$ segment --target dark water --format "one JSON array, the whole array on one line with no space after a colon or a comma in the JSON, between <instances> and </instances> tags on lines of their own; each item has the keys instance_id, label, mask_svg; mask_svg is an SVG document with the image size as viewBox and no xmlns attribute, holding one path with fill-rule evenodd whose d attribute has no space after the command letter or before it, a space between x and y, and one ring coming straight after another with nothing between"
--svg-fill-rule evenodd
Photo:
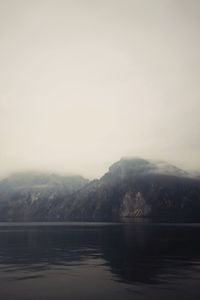
<instances>
[{"instance_id":1,"label":"dark water","mask_svg":"<svg viewBox=\"0 0 200 300\"><path fill-rule=\"evenodd\" d=\"M200 299L200 225L177 224L95 224L68 223L63 225L21 224L0 224L0 299L5 300L85 300L97 300L160 299L182 299L195 300Z\"/></svg>"}]
</instances>

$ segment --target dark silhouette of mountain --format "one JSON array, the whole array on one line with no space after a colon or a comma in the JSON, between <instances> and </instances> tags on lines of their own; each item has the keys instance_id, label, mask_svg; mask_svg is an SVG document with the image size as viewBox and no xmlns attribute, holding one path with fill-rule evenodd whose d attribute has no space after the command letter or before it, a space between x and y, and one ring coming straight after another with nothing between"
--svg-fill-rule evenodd
<instances>
[{"instance_id":1,"label":"dark silhouette of mountain","mask_svg":"<svg viewBox=\"0 0 200 300\"><path fill-rule=\"evenodd\" d=\"M49 211L51 211L51 218L56 219L54 209L61 199L65 203L65 199L70 197L75 192L83 187L89 181L81 176L61 176L53 174L27 172L25 173L16 173L5 179L0 182L0 220L4 221L27 220L27 221L36 219L45 220L48 218Z\"/></svg>"},{"instance_id":2,"label":"dark silhouette of mountain","mask_svg":"<svg viewBox=\"0 0 200 300\"><path fill-rule=\"evenodd\" d=\"M191 220L200 220L200 182L199 178L172 165L162 162L158 162L148 161L140 158L128 159L124 158L112 165L106 174L98 180L89 181L79 176L69 177L64 177L53 175L30 173L26 173L16 174L0 182L0 219L5 221L22 220L30 221L35 220L41 221L54 220L114 220L122 218L148 217L152 218L178 220L186 219Z\"/></svg>"}]
</instances>

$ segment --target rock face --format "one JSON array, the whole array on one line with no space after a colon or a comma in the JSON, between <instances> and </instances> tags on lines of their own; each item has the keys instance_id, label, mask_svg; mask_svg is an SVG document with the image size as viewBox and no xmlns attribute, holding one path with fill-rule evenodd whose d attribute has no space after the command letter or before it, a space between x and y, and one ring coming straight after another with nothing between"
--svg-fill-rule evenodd
<instances>
[{"instance_id":1,"label":"rock face","mask_svg":"<svg viewBox=\"0 0 200 300\"><path fill-rule=\"evenodd\" d=\"M79 176L63 176L32 173L26 173L16 174L5 179L0 182L0 221L53 221L76 220L115 220L120 218L135 217L147 217L163 219L170 218L177 220L186 218L192 220L200 220L200 181L199 177L190 174L174 166L161 162L154 162L142 159L137 158L133 159L122 159L111 166L106 174L98 180L89 181Z\"/></svg>"},{"instance_id":2,"label":"rock face","mask_svg":"<svg viewBox=\"0 0 200 300\"><path fill-rule=\"evenodd\" d=\"M122 200L122 201L119 213L121 217L138 217L142 216L144 217L149 215L151 211L151 206L147 204L141 192L133 193L128 193L127 192Z\"/></svg>"}]
</instances>

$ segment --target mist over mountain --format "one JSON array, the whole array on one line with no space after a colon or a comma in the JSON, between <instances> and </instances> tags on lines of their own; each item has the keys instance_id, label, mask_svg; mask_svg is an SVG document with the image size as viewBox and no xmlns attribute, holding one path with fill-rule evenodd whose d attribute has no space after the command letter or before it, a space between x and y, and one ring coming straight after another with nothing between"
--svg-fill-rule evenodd
<instances>
[{"instance_id":1,"label":"mist over mountain","mask_svg":"<svg viewBox=\"0 0 200 300\"><path fill-rule=\"evenodd\" d=\"M36 189L41 190L46 188L47 189L51 188L56 189L64 189L67 191L74 191L84 185L84 184L89 181L81 176L63 176L55 174L51 174L39 172L18 172L20 173L15 173L6 178L0 182L0 186L20 189Z\"/></svg>"},{"instance_id":2,"label":"mist over mountain","mask_svg":"<svg viewBox=\"0 0 200 300\"><path fill-rule=\"evenodd\" d=\"M38 173L34 172L16 173L4 179L0 182L0 221L56 221L79 220L114 220L122 218L148 217L151 218L171 218L175 220L186 218L190 220L200 220L200 180L198 175L187 172L177 167L161 161L156 162L138 158L123 158L109 167L109 171L99 179L90 181L80 176L61 176L54 174Z\"/></svg>"}]
</instances>

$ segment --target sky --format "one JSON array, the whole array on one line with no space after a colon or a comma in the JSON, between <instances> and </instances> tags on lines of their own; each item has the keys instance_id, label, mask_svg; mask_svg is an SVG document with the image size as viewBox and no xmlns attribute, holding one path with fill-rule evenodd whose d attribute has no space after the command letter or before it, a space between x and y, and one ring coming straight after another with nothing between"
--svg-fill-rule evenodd
<instances>
[{"instance_id":1,"label":"sky","mask_svg":"<svg viewBox=\"0 0 200 300\"><path fill-rule=\"evenodd\" d=\"M90 178L101 176L111 164L123 157L137 156L168 161L184 168L200 169L200 4L198 0L56 0L0 0L0 174L26 170L81 174Z\"/></svg>"}]
</instances>

